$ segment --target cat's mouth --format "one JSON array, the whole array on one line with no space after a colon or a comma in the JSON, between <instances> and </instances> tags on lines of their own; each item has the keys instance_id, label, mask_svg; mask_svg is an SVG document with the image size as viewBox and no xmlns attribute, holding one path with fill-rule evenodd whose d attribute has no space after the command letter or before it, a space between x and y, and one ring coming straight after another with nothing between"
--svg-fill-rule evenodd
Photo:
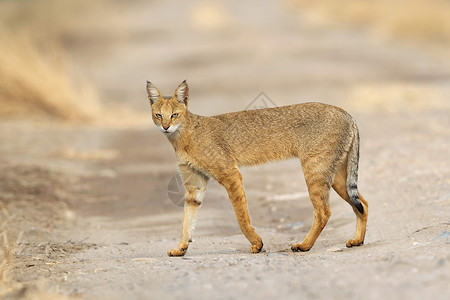
<instances>
[{"instance_id":1,"label":"cat's mouth","mask_svg":"<svg viewBox=\"0 0 450 300\"><path fill-rule=\"evenodd\" d=\"M166 128L162 127L164 126L159 126L159 129L165 134L171 134L178 130L179 126L179 124L174 124L176 125L172 125Z\"/></svg>"}]
</instances>

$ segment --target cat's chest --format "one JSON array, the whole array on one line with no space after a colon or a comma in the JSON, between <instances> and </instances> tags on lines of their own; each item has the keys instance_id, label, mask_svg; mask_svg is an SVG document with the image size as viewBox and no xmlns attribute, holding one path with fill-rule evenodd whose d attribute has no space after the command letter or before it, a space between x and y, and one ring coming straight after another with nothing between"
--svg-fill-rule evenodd
<instances>
[{"instance_id":1,"label":"cat's chest","mask_svg":"<svg viewBox=\"0 0 450 300\"><path fill-rule=\"evenodd\" d=\"M202 160L197 158L195 155L191 155L189 152L183 151L177 151L176 153L177 157L177 161L178 165L186 165L193 169L206 175L211 174L208 170L208 166Z\"/></svg>"}]
</instances>

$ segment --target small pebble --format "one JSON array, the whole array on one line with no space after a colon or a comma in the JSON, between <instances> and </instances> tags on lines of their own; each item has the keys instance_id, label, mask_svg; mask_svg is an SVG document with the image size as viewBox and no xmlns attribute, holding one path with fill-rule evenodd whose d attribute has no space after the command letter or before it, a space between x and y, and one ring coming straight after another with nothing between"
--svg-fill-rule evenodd
<instances>
[{"instance_id":1,"label":"small pebble","mask_svg":"<svg viewBox=\"0 0 450 300\"><path fill-rule=\"evenodd\" d=\"M342 252L343 250L342 248L336 247L332 247L326 250L329 252Z\"/></svg>"}]
</instances>

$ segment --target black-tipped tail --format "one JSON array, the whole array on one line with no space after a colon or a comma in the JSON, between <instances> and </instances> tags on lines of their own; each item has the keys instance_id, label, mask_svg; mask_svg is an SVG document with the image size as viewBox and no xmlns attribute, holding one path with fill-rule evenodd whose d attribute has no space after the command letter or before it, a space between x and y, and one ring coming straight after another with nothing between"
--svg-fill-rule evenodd
<instances>
[{"instance_id":1,"label":"black-tipped tail","mask_svg":"<svg viewBox=\"0 0 450 300\"><path fill-rule=\"evenodd\" d=\"M355 206L360 213L362 214L364 213L364 209L361 203L357 203L356 205L355 203Z\"/></svg>"}]
</instances>

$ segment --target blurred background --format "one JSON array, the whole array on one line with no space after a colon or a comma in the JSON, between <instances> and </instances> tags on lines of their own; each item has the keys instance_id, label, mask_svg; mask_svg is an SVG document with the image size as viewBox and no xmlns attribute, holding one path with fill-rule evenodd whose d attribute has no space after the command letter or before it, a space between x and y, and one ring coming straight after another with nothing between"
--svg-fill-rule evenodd
<instances>
[{"instance_id":1,"label":"blurred background","mask_svg":"<svg viewBox=\"0 0 450 300\"><path fill-rule=\"evenodd\" d=\"M300 295L294 284L311 286L301 292L308 297L315 292L328 291L347 296L366 296L375 300L390 294L395 300L412 290L407 299L433 294L444 295L449 278L439 266L449 263L448 250L450 187L450 0L389 0L369 1L347 0L218 1L104 0L0 0L0 249L0 296L24 293L24 286L46 291L57 285L64 294L94 298L125 298L130 295L144 295L148 287L153 288L155 297L182 296L213 298L218 290L229 296L276 297L278 289L292 297ZM366 245L353 252L343 251L341 260L324 250L343 246L354 230L354 215L345 202L331 194L332 218L311 252L299 259L279 251L304 238L312 221L312 209L298 162L289 161L242 169L253 224L264 237L268 265L273 258L274 267L256 282L248 269L233 269L235 258L249 248L241 233L224 189L213 181L209 184L196 235L199 239L188 252L208 265L205 269L180 275L181 260L167 268L165 252L176 245L183 211L168 196L168 185L176 176L176 159L171 146L152 123L145 87L147 79L168 96L186 78L190 87L189 109L195 114L210 115L247 109L315 101L341 106L356 118L361 134L360 187L371 208ZM200 284L216 277L215 270L235 272L211 290ZM249 269L261 261L243 256ZM50 283L43 289L34 283L44 278ZM414 243L432 243L434 248L417 248ZM346 271L322 280L332 269ZM335 286L341 280L356 284ZM143 264L151 259L151 273ZM378 278L371 263L384 275ZM298 272L311 266L307 275ZM348 259L361 263L348 266ZM108 283L92 288L104 279Z\"/></svg>"},{"instance_id":2,"label":"blurred background","mask_svg":"<svg viewBox=\"0 0 450 300\"><path fill-rule=\"evenodd\" d=\"M448 50L450 43L450 2L443 0L384 1L331 0L309 1L295 0L259 2L255 1L186 1L179 3L168 1L112 1L1 0L0 5L0 71L3 79L0 84L1 117L8 118L43 116L65 120L97 119L113 107L138 112L146 109L143 82L150 80L168 94L185 78L191 86L193 111L209 114L242 109L262 90L279 105L306 101L352 101L348 106L380 110L418 109L432 104L442 88L449 89L443 81L448 78Z\"/></svg>"}]
</instances>

